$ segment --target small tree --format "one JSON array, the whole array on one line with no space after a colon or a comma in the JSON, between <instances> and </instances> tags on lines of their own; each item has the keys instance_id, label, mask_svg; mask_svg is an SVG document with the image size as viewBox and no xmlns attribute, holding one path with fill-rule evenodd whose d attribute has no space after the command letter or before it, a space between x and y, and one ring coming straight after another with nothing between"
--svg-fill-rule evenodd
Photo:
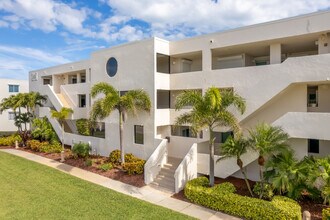
<instances>
[{"instance_id":1,"label":"small tree","mask_svg":"<svg viewBox=\"0 0 330 220\"><path fill-rule=\"evenodd\" d=\"M187 124L191 125L193 132L197 134L200 131L206 127L209 131L209 149L210 161L209 165L210 169L209 176L210 186L214 186L214 140L215 142L214 129L217 127L230 126L236 133L240 130L238 121L232 112L228 110L230 106L234 106L242 115L245 110L245 102L243 98L231 90L224 90L220 91L218 88L212 87L206 91L204 95L197 91L185 91L178 96L176 100L176 110L179 110L186 106L192 106L192 110L179 116L176 120L176 124L179 125Z\"/></svg>"},{"instance_id":2,"label":"small tree","mask_svg":"<svg viewBox=\"0 0 330 220\"><path fill-rule=\"evenodd\" d=\"M221 153L224 155L216 161L218 162L225 159L235 157L238 165L242 174L243 174L247 187L251 195L252 196L253 196L253 192L252 191L248 180L247 175L243 167L243 161L241 160L241 156L246 153L249 147L249 142L243 137L240 134L235 138L231 136L227 138L226 142L221 146Z\"/></svg>"},{"instance_id":3,"label":"small tree","mask_svg":"<svg viewBox=\"0 0 330 220\"><path fill-rule=\"evenodd\" d=\"M132 90L128 92L121 96L117 90L109 84L101 82L93 86L91 90L91 95L94 99L98 94L103 94L105 98L100 98L94 102L91 113L91 121L102 120L109 116L115 109L118 110L119 116L119 135L121 155L121 164L125 163L125 155L123 143L123 136L124 130L123 123L125 123L128 113L133 113L131 114L136 115L138 110L142 110L150 113L151 107L151 103L149 95L145 91L141 90Z\"/></svg>"},{"instance_id":4,"label":"small tree","mask_svg":"<svg viewBox=\"0 0 330 220\"><path fill-rule=\"evenodd\" d=\"M263 184L264 182L263 173L265 162L266 161L265 157L278 154L286 151L290 149L290 148L287 142L289 138L288 134L283 131L281 127L273 126L263 123L258 124L254 130L249 130L250 137L249 141L255 151L257 151L259 155L258 159L259 171L260 178L262 191L263 191ZM262 192L259 197L262 198Z\"/></svg>"},{"instance_id":5,"label":"small tree","mask_svg":"<svg viewBox=\"0 0 330 220\"><path fill-rule=\"evenodd\" d=\"M70 108L63 107L60 111L52 110L51 111L51 117L56 119L60 122L62 131L62 154L63 154L65 149L64 148L64 135L65 133L64 128L64 124L65 120L69 117L69 115L73 113L73 110ZM61 159L63 162L64 158L64 157L62 157Z\"/></svg>"}]
</instances>

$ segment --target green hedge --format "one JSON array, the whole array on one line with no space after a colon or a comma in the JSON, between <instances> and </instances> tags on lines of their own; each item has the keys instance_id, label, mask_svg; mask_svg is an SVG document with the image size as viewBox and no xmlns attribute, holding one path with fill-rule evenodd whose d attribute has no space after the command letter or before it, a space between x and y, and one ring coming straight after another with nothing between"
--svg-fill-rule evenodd
<instances>
[{"instance_id":1,"label":"green hedge","mask_svg":"<svg viewBox=\"0 0 330 220\"><path fill-rule=\"evenodd\" d=\"M90 123L88 119L81 118L83 119L79 119L76 121L76 125L78 133L78 134L82 135L89 136L91 135L90 130Z\"/></svg>"},{"instance_id":2,"label":"green hedge","mask_svg":"<svg viewBox=\"0 0 330 220\"><path fill-rule=\"evenodd\" d=\"M301 220L301 208L297 202L288 198L280 196L275 196L272 201L267 201L255 198L241 196L234 193L234 187L232 184L228 183L224 186L219 185L211 188L207 186L210 184L206 177L201 177L192 180L187 183L184 192L186 197L191 201L195 203L215 210L222 211L229 214L241 217L245 219L264 220Z\"/></svg>"},{"instance_id":3,"label":"green hedge","mask_svg":"<svg viewBox=\"0 0 330 220\"><path fill-rule=\"evenodd\" d=\"M329 220L330 218L330 208L325 208L327 209L323 209L322 212L322 220Z\"/></svg>"}]
</instances>

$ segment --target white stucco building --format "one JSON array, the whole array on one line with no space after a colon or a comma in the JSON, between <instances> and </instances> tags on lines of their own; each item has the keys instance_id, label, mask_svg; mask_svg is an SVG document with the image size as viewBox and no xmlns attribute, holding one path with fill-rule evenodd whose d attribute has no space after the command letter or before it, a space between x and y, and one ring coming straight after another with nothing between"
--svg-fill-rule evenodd
<instances>
[{"instance_id":1,"label":"white stucco building","mask_svg":"<svg viewBox=\"0 0 330 220\"><path fill-rule=\"evenodd\" d=\"M329 131L330 119L330 21L330 10L236 29L172 42L156 38L126 44L94 52L88 60L43 69L30 72L30 90L39 92L48 96L49 106L40 108L39 115L49 117L49 107L59 110L63 106L70 107L75 111L71 119L87 118L93 102L90 97L90 87L99 82L107 82L120 91L143 89L150 95L152 103L152 113L140 113L138 117L130 117L125 125L124 144L126 151L148 160L145 167L145 183L156 182L166 187L178 190L183 187L186 180L193 177L198 173L208 174L208 131L204 130L202 134L195 138L186 125L174 130L173 125L176 117L190 108L175 112L174 105L176 96L184 90L196 89L202 92L213 85L219 88L232 88L246 100L247 109L244 115L238 118L243 129L251 128L259 122L264 122L281 126L291 137L290 141L298 159L311 154L318 156L327 155L330 151L330 135ZM65 143L70 144L79 141L90 142L94 153L105 155L119 147L118 113L114 112L105 122L105 138L87 137L66 132ZM231 175L240 176L235 159L216 163L216 176L225 178ZM258 179L256 154L248 153L242 158L251 179ZM221 143L228 134L226 130L218 130L216 142ZM60 128L55 120L50 120L58 133ZM134 137L143 135L142 141ZM168 158L172 165L166 164Z\"/></svg>"},{"instance_id":2,"label":"white stucco building","mask_svg":"<svg viewBox=\"0 0 330 220\"><path fill-rule=\"evenodd\" d=\"M29 91L29 87L28 89L29 84L28 80L7 79L0 79L0 100L3 100L4 98L8 98L9 96L18 94L19 93L25 93ZM11 110L4 110L0 116L0 132L12 132L17 131L17 127L14 124L14 112Z\"/></svg>"}]
</instances>

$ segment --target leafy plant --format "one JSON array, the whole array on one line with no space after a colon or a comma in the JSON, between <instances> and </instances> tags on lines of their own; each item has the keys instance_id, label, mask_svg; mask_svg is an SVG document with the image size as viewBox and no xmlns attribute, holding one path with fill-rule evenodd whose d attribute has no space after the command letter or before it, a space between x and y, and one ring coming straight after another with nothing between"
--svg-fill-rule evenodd
<instances>
[{"instance_id":1,"label":"leafy plant","mask_svg":"<svg viewBox=\"0 0 330 220\"><path fill-rule=\"evenodd\" d=\"M110 163L106 163L99 166L99 167L101 170L105 172L109 170L113 169L113 165Z\"/></svg>"},{"instance_id":2,"label":"leafy plant","mask_svg":"<svg viewBox=\"0 0 330 220\"><path fill-rule=\"evenodd\" d=\"M84 166L92 166L93 162L91 159L87 159L84 164L86 165Z\"/></svg>"},{"instance_id":3,"label":"leafy plant","mask_svg":"<svg viewBox=\"0 0 330 220\"><path fill-rule=\"evenodd\" d=\"M144 165L146 161L141 159L137 159L139 158L136 159L132 162L125 162L124 166L123 164L123 168L129 175L138 174L142 174L144 171Z\"/></svg>"},{"instance_id":4,"label":"leafy plant","mask_svg":"<svg viewBox=\"0 0 330 220\"><path fill-rule=\"evenodd\" d=\"M120 163L121 151L119 150L115 150L111 152L109 156L109 159L111 163L118 164Z\"/></svg>"},{"instance_id":5,"label":"leafy plant","mask_svg":"<svg viewBox=\"0 0 330 220\"><path fill-rule=\"evenodd\" d=\"M91 131L90 133L91 128L90 121L87 119L81 118L83 119L79 119L76 121L76 125L78 133L78 134L82 135L89 136L91 135Z\"/></svg>"},{"instance_id":6,"label":"leafy plant","mask_svg":"<svg viewBox=\"0 0 330 220\"><path fill-rule=\"evenodd\" d=\"M33 121L32 125L34 129L33 130L31 134L33 139L36 139L42 141L48 141L52 143L53 142L58 142L59 139L58 139L57 135L52 126L46 117L42 118L35 118Z\"/></svg>"},{"instance_id":7,"label":"leafy plant","mask_svg":"<svg viewBox=\"0 0 330 220\"><path fill-rule=\"evenodd\" d=\"M21 137L19 135L15 134L5 137L0 137L0 146L14 146L16 141L18 141L20 144L21 140Z\"/></svg>"},{"instance_id":8,"label":"leafy plant","mask_svg":"<svg viewBox=\"0 0 330 220\"><path fill-rule=\"evenodd\" d=\"M253 190L253 192L257 195L259 196L262 195L262 198L269 200L271 200L273 198L274 194L274 189L272 185L267 183L264 183L263 187L261 187L261 183L259 182L258 182L254 185Z\"/></svg>"},{"instance_id":9,"label":"leafy plant","mask_svg":"<svg viewBox=\"0 0 330 220\"><path fill-rule=\"evenodd\" d=\"M322 220L329 220L330 218L330 208L325 208L327 209L323 209L322 212Z\"/></svg>"},{"instance_id":10,"label":"leafy plant","mask_svg":"<svg viewBox=\"0 0 330 220\"><path fill-rule=\"evenodd\" d=\"M72 147L72 152L75 158L81 157L79 158L85 158L89 156L90 147L88 143L83 143L82 142L74 144L73 149Z\"/></svg>"}]
</instances>

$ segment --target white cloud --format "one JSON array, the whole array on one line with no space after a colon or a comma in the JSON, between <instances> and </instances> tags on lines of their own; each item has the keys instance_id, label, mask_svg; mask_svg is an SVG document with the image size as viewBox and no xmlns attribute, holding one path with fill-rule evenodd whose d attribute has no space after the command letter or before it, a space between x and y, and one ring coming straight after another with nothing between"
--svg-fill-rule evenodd
<instances>
[{"instance_id":1,"label":"white cloud","mask_svg":"<svg viewBox=\"0 0 330 220\"><path fill-rule=\"evenodd\" d=\"M1 20L0 21L0 27L8 27L9 26L8 22Z\"/></svg>"},{"instance_id":2,"label":"white cloud","mask_svg":"<svg viewBox=\"0 0 330 220\"><path fill-rule=\"evenodd\" d=\"M89 37L93 37L94 33L89 29L84 27L83 24L91 13L94 16L100 16L99 13L87 8L83 8L77 9L70 5L58 1L50 0L0 0L0 10L4 11L10 14L9 16L5 16L4 20L5 19L13 25L12 27L17 27L26 26L33 29L39 29L45 32L51 32L57 30L57 26L63 26L67 30L73 33Z\"/></svg>"},{"instance_id":3,"label":"white cloud","mask_svg":"<svg viewBox=\"0 0 330 220\"><path fill-rule=\"evenodd\" d=\"M170 1L164 0L141 0L137 1L125 0L108 0L107 3L115 12L117 16L122 16L140 20L148 23L151 27L151 33L156 35L167 36L171 38L180 37L193 34L207 33L230 28L274 20L312 12L330 7L330 0L319 0L315 1L305 0L292 0L283 2L282 0L269 0L265 1L255 0L221 0L217 1L205 0L174 0Z\"/></svg>"}]
</instances>

